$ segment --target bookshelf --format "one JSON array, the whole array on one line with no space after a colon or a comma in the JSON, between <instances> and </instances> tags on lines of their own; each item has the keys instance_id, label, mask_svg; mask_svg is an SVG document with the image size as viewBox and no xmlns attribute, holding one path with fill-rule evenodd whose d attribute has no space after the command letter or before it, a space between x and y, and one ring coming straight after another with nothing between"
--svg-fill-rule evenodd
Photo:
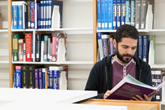
<instances>
[{"instance_id":1,"label":"bookshelf","mask_svg":"<svg viewBox=\"0 0 165 110\"><path fill-rule=\"evenodd\" d=\"M139 34L143 35L149 35L154 34L156 35L155 50L156 55L155 56L155 63L154 65L150 65L152 69L158 69L165 70L165 51L163 51L165 47L165 23L164 18L165 20L165 14L162 14L165 9L165 1L163 0L154 0L154 14L153 29L143 29L145 30L140 29L138 30ZM93 57L94 65L97 61L98 51L97 36L97 32L103 32L108 33L115 34L116 30L98 30L97 27L97 0L93 0ZM162 106L165 108L164 103L165 97L161 97L163 98ZM165 94L164 92L163 94Z\"/></svg>"},{"instance_id":2,"label":"bookshelf","mask_svg":"<svg viewBox=\"0 0 165 110\"><path fill-rule=\"evenodd\" d=\"M2 0L4 1L0 1L0 9L1 17L2 17L0 22L1 22L0 24L2 24L2 28L0 30L0 40L1 38L0 43L0 87L9 87L9 61L8 56L9 58L9 53L8 53L9 51L8 46L9 48L8 43L8 27L7 22L8 24L7 20L8 22L8 15L6 14L8 10L7 9L7 0Z\"/></svg>"},{"instance_id":3,"label":"bookshelf","mask_svg":"<svg viewBox=\"0 0 165 110\"><path fill-rule=\"evenodd\" d=\"M10 67L9 71L10 87L13 87L13 74L15 71L15 65L43 65L47 67L50 65L68 65L69 71L69 75L73 76L74 73L78 73L75 76L77 75L77 77L70 77L68 80L69 86L69 90L83 90L85 87L86 81L90 71L91 67L93 64L93 56L92 58L93 52L93 24L92 9L93 3L92 5L92 0L56 0L59 1L63 1L63 28L57 29L24 29L26 30L20 29L15 29L9 28L9 67ZM16 62L12 61L12 34L23 33L27 33L25 32L29 32L33 34L33 36L37 33L50 33L48 34L55 32L63 32L67 33L67 56L66 61L62 62ZM11 16L12 10L12 1L16 1L14 0L8 0L8 22L9 22L8 26L11 27L12 21L12 14ZM81 78L81 76L85 77L86 78ZM83 66L85 68L80 68ZM35 39L32 40L35 41ZM34 46L33 49L34 51Z\"/></svg>"}]
</instances>

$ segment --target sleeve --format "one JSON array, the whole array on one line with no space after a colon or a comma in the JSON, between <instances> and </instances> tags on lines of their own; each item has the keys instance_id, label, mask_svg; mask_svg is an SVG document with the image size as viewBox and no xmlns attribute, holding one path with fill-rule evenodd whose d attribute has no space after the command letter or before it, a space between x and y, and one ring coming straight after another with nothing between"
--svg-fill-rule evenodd
<instances>
[{"instance_id":1,"label":"sleeve","mask_svg":"<svg viewBox=\"0 0 165 110\"><path fill-rule=\"evenodd\" d=\"M99 86L100 82L99 84L100 78L101 68L99 64L99 62L97 62L93 67L89 75L86 85L85 90L96 91L98 92L99 90ZM97 93L99 94L95 97L92 98L102 99L104 94L105 93Z\"/></svg>"}]
</instances>

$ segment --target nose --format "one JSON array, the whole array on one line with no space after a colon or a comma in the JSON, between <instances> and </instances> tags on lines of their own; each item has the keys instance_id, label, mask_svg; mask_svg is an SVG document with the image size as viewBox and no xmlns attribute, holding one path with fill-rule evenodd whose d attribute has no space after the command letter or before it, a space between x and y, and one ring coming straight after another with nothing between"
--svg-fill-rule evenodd
<instances>
[{"instance_id":1,"label":"nose","mask_svg":"<svg viewBox=\"0 0 165 110\"><path fill-rule=\"evenodd\" d=\"M130 48L127 49L127 54L133 55L132 54L132 49Z\"/></svg>"}]
</instances>

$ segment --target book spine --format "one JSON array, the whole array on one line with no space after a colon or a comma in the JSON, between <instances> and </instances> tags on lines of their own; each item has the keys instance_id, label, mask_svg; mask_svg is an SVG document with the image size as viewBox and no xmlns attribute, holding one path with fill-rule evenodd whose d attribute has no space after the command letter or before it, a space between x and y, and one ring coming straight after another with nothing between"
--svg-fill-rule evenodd
<instances>
[{"instance_id":1,"label":"book spine","mask_svg":"<svg viewBox=\"0 0 165 110\"><path fill-rule=\"evenodd\" d=\"M104 59L103 50L102 40L101 37L102 33L100 32L98 32L97 35L98 44L99 48L100 58L101 61L102 59L103 57Z\"/></svg>"},{"instance_id":2,"label":"book spine","mask_svg":"<svg viewBox=\"0 0 165 110\"><path fill-rule=\"evenodd\" d=\"M125 8L126 6L125 10L126 12L125 19L125 24L130 24L130 0L125 0Z\"/></svg>"},{"instance_id":3,"label":"book spine","mask_svg":"<svg viewBox=\"0 0 165 110\"><path fill-rule=\"evenodd\" d=\"M119 26L120 28L121 20L121 11L120 4L120 0L117 0L116 7L117 5L117 20L116 24L117 22L116 26L117 24L117 30Z\"/></svg>"},{"instance_id":4,"label":"book spine","mask_svg":"<svg viewBox=\"0 0 165 110\"><path fill-rule=\"evenodd\" d=\"M29 88L29 77L28 66L22 66L22 88Z\"/></svg>"},{"instance_id":5,"label":"book spine","mask_svg":"<svg viewBox=\"0 0 165 110\"><path fill-rule=\"evenodd\" d=\"M121 24L120 25L126 24L125 23L125 0L121 0Z\"/></svg>"},{"instance_id":6,"label":"book spine","mask_svg":"<svg viewBox=\"0 0 165 110\"><path fill-rule=\"evenodd\" d=\"M110 44L110 55L114 54L114 52L113 47L114 49L113 44L113 38L109 38Z\"/></svg>"},{"instance_id":7,"label":"book spine","mask_svg":"<svg viewBox=\"0 0 165 110\"><path fill-rule=\"evenodd\" d=\"M52 9L51 11L52 0L49 0L48 3L48 17L49 15L48 20L49 28L51 28L51 15L52 11L51 13Z\"/></svg>"},{"instance_id":8,"label":"book spine","mask_svg":"<svg viewBox=\"0 0 165 110\"><path fill-rule=\"evenodd\" d=\"M12 41L13 39L13 61L19 61L18 50L18 41L19 37L18 36L20 35L16 34L11 35L13 36Z\"/></svg>"},{"instance_id":9,"label":"book spine","mask_svg":"<svg viewBox=\"0 0 165 110\"><path fill-rule=\"evenodd\" d=\"M135 26L135 0L131 0L131 25L134 26Z\"/></svg>"},{"instance_id":10,"label":"book spine","mask_svg":"<svg viewBox=\"0 0 165 110\"><path fill-rule=\"evenodd\" d=\"M28 8L27 3L24 3L23 6L23 29L28 29L28 13L30 10L28 12Z\"/></svg>"},{"instance_id":11,"label":"book spine","mask_svg":"<svg viewBox=\"0 0 165 110\"><path fill-rule=\"evenodd\" d=\"M101 19L102 23L102 30L105 30L105 7L104 9L105 5L105 0L101 0L101 11L102 17Z\"/></svg>"},{"instance_id":12,"label":"book spine","mask_svg":"<svg viewBox=\"0 0 165 110\"><path fill-rule=\"evenodd\" d=\"M48 56L48 36L46 35L44 35L44 62L47 62Z\"/></svg>"},{"instance_id":13,"label":"book spine","mask_svg":"<svg viewBox=\"0 0 165 110\"><path fill-rule=\"evenodd\" d=\"M30 1L30 29L35 29L35 2L34 1Z\"/></svg>"},{"instance_id":14,"label":"book spine","mask_svg":"<svg viewBox=\"0 0 165 110\"><path fill-rule=\"evenodd\" d=\"M35 69L35 88L38 89L39 87L39 74L38 69Z\"/></svg>"},{"instance_id":15,"label":"book spine","mask_svg":"<svg viewBox=\"0 0 165 110\"><path fill-rule=\"evenodd\" d=\"M28 70L29 68L29 88L35 88L35 79L34 66L29 66Z\"/></svg>"},{"instance_id":16,"label":"book spine","mask_svg":"<svg viewBox=\"0 0 165 110\"><path fill-rule=\"evenodd\" d=\"M17 77L15 72L14 74L14 81L13 88L17 88Z\"/></svg>"},{"instance_id":17,"label":"book spine","mask_svg":"<svg viewBox=\"0 0 165 110\"><path fill-rule=\"evenodd\" d=\"M146 16L147 10L147 0L141 0L141 29L145 29Z\"/></svg>"},{"instance_id":18,"label":"book spine","mask_svg":"<svg viewBox=\"0 0 165 110\"><path fill-rule=\"evenodd\" d=\"M47 0L45 0L45 27L47 30L48 26L48 21L47 23L48 19L48 12L47 14L48 8L48 4Z\"/></svg>"},{"instance_id":19,"label":"book spine","mask_svg":"<svg viewBox=\"0 0 165 110\"><path fill-rule=\"evenodd\" d=\"M16 72L17 84L16 88L17 87L18 88L22 88L22 81L20 80L22 80L21 76L22 78L21 73L22 75L21 70L21 66L15 66Z\"/></svg>"},{"instance_id":20,"label":"book spine","mask_svg":"<svg viewBox=\"0 0 165 110\"><path fill-rule=\"evenodd\" d=\"M50 72L51 71L47 70L47 88L50 88Z\"/></svg>"},{"instance_id":21,"label":"book spine","mask_svg":"<svg viewBox=\"0 0 165 110\"><path fill-rule=\"evenodd\" d=\"M53 81L54 79L53 83L54 82L53 86L55 87L52 87L56 90L60 89L59 88L59 70L55 70L54 72Z\"/></svg>"},{"instance_id":22,"label":"book spine","mask_svg":"<svg viewBox=\"0 0 165 110\"><path fill-rule=\"evenodd\" d=\"M26 59L26 52L25 47L25 43L23 43L23 60L25 63Z\"/></svg>"},{"instance_id":23,"label":"book spine","mask_svg":"<svg viewBox=\"0 0 165 110\"><path fill-rule=\"evenodd\" d=\"M36 34L36 41L35 46L36 44L35 49L36 49L35 52L35 60L36 62L40 62L41 60L41 34Z\"/></svg>"},{"instance_id":24,"label":"book spine","mask_svg":"<svg viewBox=\"0 0 165 110\"><path fill-rule=\"evenodd\" d=\"M24 5L20 4L18 6L18 16L19 14L18 20L19 22L18 29L23 29L23 6Z\"/></svg>"},{"instance_id":25,"label":"book spine","mask_svg":"<svg viewBox=\"0 0 165 110\"><path fill-rule=\"evenodd\" d=\"M141 0L135 0L135 27L138 29L140 29L141 25L140 27L140 23L141 21L140 20L141 16L140 12L141 14L141 2L140 4Z\"/></svg>"},{"instance_id":26,"label":"book spine","mask_svg":"<svg viewBox=\"0 0 165 110\"><path fill-rule=\"evenodd\" d=\"M33 54L33 36L32 34L31 43L31 60L32 62L34 57Z\"/></svg>"},{"instance_id":27,"label":"book spine","mask_svg":"<svg viewBox=\"0 0 165 110\"><path fill-rule=\"evenodd\" d=\"M116 20L117 22L117 17L116 4L116 0L113 0L113 29L116 30L117 29Z\"/></svg>"},{"instance_id":28,"label":"book spine","mask_svg":"<svg viewBox=\"0 0 165 110\"><path fill-rule=\"evenodd\" d=\"M59 9L60 11L60 28L62 28L62 24L63 12L63 1L59 1L60 5Z\"/></svg>"},{"instance_id":29,"label":"book spine","mask_svg":"<svg viewBox=\"0 0 165 110\"><path fill-rule=\"evenodd\" d=\"M31 17L30 12L31 14L30 5L30 1L27 1L28 9L28 29L30 29L30 15Z\"/></svg>"},{"instance_id":30,"label":"book spine","mask_svg":"<svg viewBox=\"0 0 165 110\"><path fill-rule=\"evenodd\" d=\"M40 10L40 3L37 3L37 29L40 29L40 21L41 23L40 18L41 13Z\"/></svg>"},{"instance_id":31,"label":"book spine","mask_svg":"<svg viewBox=\"0 0 165 110\"><path fill-rule=\"evenodd\" d=\"M25 44L26 56L26 61L32 61L31 57L32 53L31 55L32 51L32 34L30 33L25 33L25 42L26 46Z\"/></svg>"},{"instance_id":32,"label":"book spine","mask_svg":"<svg viewBox=\"0 0 165 110\"><path fill-rule=\"evenodd\" d=\"M46 68L42 68L42 88L45 89L45 72L48 70Z\"/></svg>"},{"instance_id":33,"label":"book spine","mask_svg":"<svg viewBox=\"0 0 165 110\"><path fill-rule=\"evenodd\" d=\"M42 68L40 68L38 69L39 73L39 89L42 89L43 88L42 83L42 75L43 77L42 72Z\"/></svg>"},{"instance_id":34,"label":"book spine","mask_svg":"<svg viewBox=\"0 0 165 110\"><path fill-rule=\"evenodd\" d=\"M143 59L143 35L139 35L138 44L138 57L141 59Z\"/></svg>"},{"instance_id":35,"label":"book spine","mask_svg":"<svg viewBox=\"0 0 165 110\"><path fill-rule=\"evenodd\" d=\"M19 61L23 61L23 39L19 39L18 43L19 41Z\"/></svg>"},{"instance_id":36,"label":"book spine","mask_svg":"<svg viewBox=\"0 0 165 110\"><path fill-rule=\"evenodd\" d=\"M45 28L44 27L43 23L44 25L44 9L43 5L44 7L43 2L44 4L43 0L41 0L40 4L41 6L41 29Z\"/></svg>"},{"instance_id":37,"label":"book spine","mask_svg":"<svg viewBox=\"0 0 165 110\"><path fill-rule=\"evenodd\" d=\"M45 61L44 60L44 36L41 36L41 62Z\"/></svg>"},{"instance_id":38,"label":"book spine","mask_svg":"<svg viewBox=\"0 0 165 110\"><path fill-rule=\"evenodd\" d=\"M13 17L12 22L13 20L12 25L13 30L14 29L18 29L18 7L16 3L12 2L12 19Z\"/></svg>"},{"instance_id":39,"label":"book spine","mask_svg":"<svg viewBox=\"0 0 165 110\"><path fill-rule=\"evenodd\" d=\"M107 15L108 19L108 29L111 30L113 29L113 0L108 0L108 17Z\"/></svg>"},{"instance_id":40,"label":"book spine","mask_svg":"<svg viewBox=\"0 0 165 110\"><path fill-rule=\"evenodd\" d=\"M109 35L101 35L102 39L103 51L103 56L105 57L109 55L108 47L108 43Z\"/></svg>"},{"instance_id":41,"label":"book spine","mask_svg":"<svg viewBox=\"0 0 165 110\"><path fill-rule=\"evenodd\" d=\"M101 30L101 0L97 0L97 13L98 25L98 30Z\"/></svg>"},{"instance_id":42,"label":"book spine","mask_svg":"<svg viewBox=\"0 0 165 110\"><path fill-rule=\"evenodd\" d=\"M45 30L46 26L46 0L44 0L43 3L43 14L44 12L43 21L43 27Z\"/></svg>"},{"instance_id":43,"label":"book spine","mask_svg":"<svg viewBox=\"0 0 165 110\"><path fill-rule=\"evenodd\" d=\"M57 46L56 48L57 44L57 33L53 33L52 36L52 61L55 62L57 61L57 55L56 50Z\"/></svg>"},{"instance_id":44,"label":"book spine","mask_svg":"<svg viewBox=\"0 0 165 110\"><path fill-rule=\"evenodd\" d=\"M47 78L47 71L45 71L45 89L48 89L48 85Z\"/></svg>"},{"instance_id":45,"label":"book spine","mask_svg":"<svg viewBox=\"0 0 165 110\"><path fill-rule=\"evenodd\" d=\"M147 62L148 64L148 58L149 44L149 36L147 35L143 35L143 61Z\"/></svg>"},{"instance_id":46,"label":"book spine","mask_svg":"<svg viewBox=\"0 0 165 110\"><path fill-rule=\"evenodd\" d=\"M52 89L53 89L53 70L49 70L49 88Z\"/></svg>"},{"instance_id":47,"label":"book spine","mask_svg":"<svg viewBox=\"0 0 165 110\"><path fill-rule=\"evenodd\" d=\"M108 0L104 0L104 30L108 30Z\"/></svg>"}]
</instances>

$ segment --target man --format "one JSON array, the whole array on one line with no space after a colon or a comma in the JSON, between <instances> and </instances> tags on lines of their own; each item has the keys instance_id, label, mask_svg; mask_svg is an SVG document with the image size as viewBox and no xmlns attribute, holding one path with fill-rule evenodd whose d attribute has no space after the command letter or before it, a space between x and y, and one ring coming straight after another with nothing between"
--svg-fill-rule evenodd
<instances>
[{"instance_id":1,"label":"man","mask_svg":"<svg viewBox=\"0 0 165 110\"><path fill-rule=\"evenodd\" d=\"M138 32L136 28L130 25L129 25L126 24L121 26L117 29L115 38L113 41L113 45L116 49L116 54L103 58L103 59L95 64L92 69L89 76L86 86L85 90L94 90L98 91L98 96L95 98L102 98L104 99L112 93L111 89L119 82L128 74L129 74L140 81L146 84L151 85L152 85L151 72L150 66L145 62L138 58L134 57L134 55L137 49L138 38L139 36ZM131 100L144 101L151 101L152 97L157 93L155 91L155 93L148 97L148 96L144 94L144 98L139 96L139 95L134 96Z\"/></svg>"}]
</instances>

